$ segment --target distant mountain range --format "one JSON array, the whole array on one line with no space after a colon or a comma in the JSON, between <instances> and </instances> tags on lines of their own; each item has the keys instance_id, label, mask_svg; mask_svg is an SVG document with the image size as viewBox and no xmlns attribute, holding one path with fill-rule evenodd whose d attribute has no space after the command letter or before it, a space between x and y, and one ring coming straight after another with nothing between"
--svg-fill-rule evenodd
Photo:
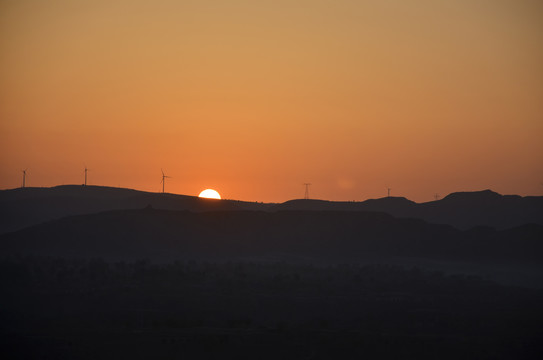
<instances>
[{"instance_id":1,"label":"distant mountain range","mask_svg":"<svg viewBox=\"0 0 543 360\"><path fill-rule=\"evenodd\" d=\"M396 217L417 218L436 224L447 224L463 230L478 226L487 226L499 229L505 229L532 223L543 225L543 197L530 196L502 195L488 190L473 192L463 192L453 193L440 200L423 203L417 203L401 197L388 197L357 202L340 202L320 200L292 200L280 204L249 202L230 200L215 200L203 199L193 196L144 192L129 189L94 186L67 185L48 188L32 188L0 190L0 234L21 229L30 226L67 216L96 213L110 210L133 209L141 209L151 205L154 209L175 210L186 210L195 212L218 211L265 211L269 212L284 211L363 211L384 212Z\"/></svg>"},{"instance_id":2,"label":"distant mountain range","mask_svg":"<svg viewBox=\"0 0 543 360\"><path fill-rule=\"evenodd\" d=\"M505 281L513 279L516 284L522 281L538 287L543 277L543 197L503 196L490 191L454 193L441 200L425 203L416 203L404 198L390 197L359 202L337 202L318 200L294 200L279 204L203 199L191 196L143 192L134 190L91 186L60 186L52 188L30 188L0 191L0 257L45 256L71 258L102 258L106 260L124 260L149 259L153 261L191 260L214 261L285 261L295 263L323 264L356 262L413 265L471 273L482 271L488 276Z\"/></svg>"},{"instance_id":3,"label":"distant mountain range","mask_svg":"<svg viewBox=\"0 0 543 360\"><path fill-rule=\"evenodd\" d=\"M377 199L372 199L361 202L334 202L319 200L293 200L272 206L270 211L285 210L331 210L354 211L378 211L387 213L397 217L420 218L432 223L450 225L460 229L469 229L476 226L487 226L499 229L504 229L531 223L543 225L543 197L530 196L524 197L513 195L501 195L488 189L483 191L453 193L440 200L423 203L417 203L402 197L388 197Z\"/></svg>"}]
</instances>

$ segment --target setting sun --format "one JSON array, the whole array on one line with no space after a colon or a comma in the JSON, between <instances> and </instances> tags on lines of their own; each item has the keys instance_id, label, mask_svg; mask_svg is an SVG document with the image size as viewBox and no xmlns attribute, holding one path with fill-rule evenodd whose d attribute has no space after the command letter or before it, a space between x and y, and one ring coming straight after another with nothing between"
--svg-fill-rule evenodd
<instances>
[{"instance_id":1,"label":"setting sun","mask_svg":"<svg viewBox=\"0 0 543 360\"><path fill-rule=\"evenodd\" d=\"M220 199L222 199L221 198L220 194L216 191L212 189L205 189L207 190L203 190L199 195L200 199L201 198Z\"/></svg>"}]
</instances>

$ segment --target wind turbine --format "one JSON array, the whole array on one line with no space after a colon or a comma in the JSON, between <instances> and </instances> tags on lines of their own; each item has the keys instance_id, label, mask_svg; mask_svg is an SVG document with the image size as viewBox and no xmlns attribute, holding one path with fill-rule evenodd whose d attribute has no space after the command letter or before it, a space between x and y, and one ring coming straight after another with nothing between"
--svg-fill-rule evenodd
<instances>
[{"instance_id":1,"label":"wind turbine","mask_svg":"<svg viewBox=\"0 0 543 360\"><path fill-rule=\"evenodd\" d=\"M303 185L305 186L305 190L304 199L309 199L309 186L312 184L308 183L304 183Z\"/></svg>"},{"instance_id":2,"label":"wind turbine","mask_svg":"<svg viewBox=\"0 0 543 360\"><path fill-rule=\"evenodd\" d=\"M162 176L162 181L161 179L162 187L162 193L166 192L164 191L165 181L166 178L170 178L172 177L168 176L165 175L163 170L161 168Z\"/></svg>"},{"instance_id":3,"label":"wind turbine","mask_svg":"<svg viewBox=\"0 0 543 360\"><path fill-rule=\"evenodd\" d=\"M22 182L22 188L26 188L25 187L26 173L27 169L23 169L25 170L22 170L23 175Z\"/></svg>"},{"instance_id":4,"label":"wind turbine","mask_svg":"<svg viewBox=\"0 0 543 360\"><path fill-rule=\"evenodd\" d=\"M87 173L89 169L88 169L85 164L84 173L85 176L84 181L84 186L88 185L87 184Z\"/></svg>"}]
</instances>

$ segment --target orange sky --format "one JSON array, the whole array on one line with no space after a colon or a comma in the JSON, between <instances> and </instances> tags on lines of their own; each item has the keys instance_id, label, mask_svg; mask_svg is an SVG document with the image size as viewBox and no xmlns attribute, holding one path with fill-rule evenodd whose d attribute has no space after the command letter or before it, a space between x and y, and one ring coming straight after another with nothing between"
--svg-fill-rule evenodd
<instances>
[{"instance_id":1,"label":"orange sky","mask_svg":"<svg viewBox=\"0 0 543 360\"><path fill-rule=\"evenodd\" d=\"M224 198L276 202L304 196L303 182L311 182L310 197L334 200L360 200L384 196L388 185L393 194L419 201L431 201L435 192L443 196L453 191L491 189L505 194L543 195L543 2L536 0L381 0L377 1L261 0L197 1L78 0L0 0L0 189L20 187L22 169L28 168L27 186L49 186L83 182L83 165L89 166L89 183L160 191L161 167L171 177L165 186L168 192L196 195L205 188L216 188Z\"/></svg>"}]
</instances>

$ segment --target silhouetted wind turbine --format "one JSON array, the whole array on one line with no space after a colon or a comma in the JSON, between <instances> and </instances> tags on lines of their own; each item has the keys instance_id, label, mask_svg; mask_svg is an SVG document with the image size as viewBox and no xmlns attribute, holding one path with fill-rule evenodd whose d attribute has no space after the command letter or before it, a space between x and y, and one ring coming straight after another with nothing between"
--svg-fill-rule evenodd
<instances>
[{"instance_id":1,"label":"silhouetted wind turbine","mask_svg":"<svg viewBox=\"0 0 543 360\"><path fill-rule=\"evenodd\" d=\"M84 181L84 186L88 185L87 184L87 173L89 169L88 169L85 164L84 173L85 176Z\"/></svg>"},{"instance_id":2,"label":"silhouetted wind turbine","mask_svg":"<svg viewBox=\"0 0 543 360\"><path fill-rule=\"evenodd\" d=\"M164 193L165 179L167 178L171 178L170 176L166 176L161 168L162 176L162 193Z\"/></svg>"},{"instance_id":3,"label":"silhouetted wind turbine","mask_svg":"<svg viewBox=\"0 0 543 360\"><path fill-rule=\"evenodd\" d=\"M23 169L25 170L22 170L23 175L22 182L22 188L26 188L25 187L26 173L27 169Z\"/></svg>"},{"instance_id":4,"label":"silhouetted wind turbine","mask_svg":"<svg viewBox=\"0 0 543 360\"><path fill-rule=\"evenodd\" d=\"M308 183L304 183L303 185L305 186L305 190L304 199L309 199L309 186L312 184Z\"/></svg>"},{"instance_id":5,"label":"silhouetted wind turbine","mask_svg":"<svg viewBox=\"0 0 543 360\"><path fill-rule=\"evenodd\" d=\"M390 197L391 188L388 188L387 186L387 197Z\"/></svg>"},{"instance_id":6,"label":"silhouetted wind turbine","mask_svg":"<svg viewBox=\"0 0 543 360\"><path fill-rule=\"evenodd\" d=\"M437 201L439 199L440 195L437 193L434 194L434 199Z\"/></svg>"}]
</instances>

